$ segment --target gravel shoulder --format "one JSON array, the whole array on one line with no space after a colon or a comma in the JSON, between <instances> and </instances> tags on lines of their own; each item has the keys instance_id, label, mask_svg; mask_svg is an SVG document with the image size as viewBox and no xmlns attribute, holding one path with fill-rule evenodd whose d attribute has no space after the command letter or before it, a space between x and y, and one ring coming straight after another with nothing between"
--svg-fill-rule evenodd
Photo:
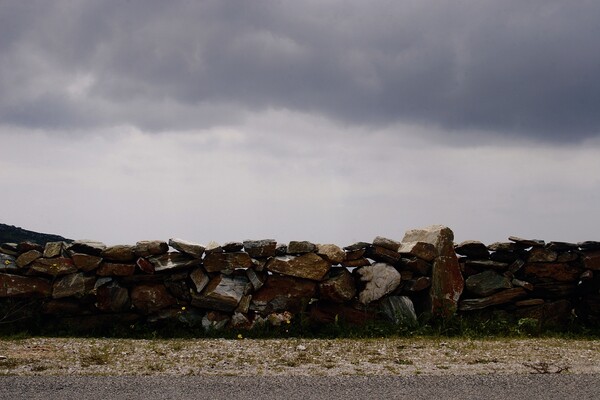
<instances>
[{"instance_id":1,"label":"gravel shoulder","mask_svg":"<svg viewBox=\"0 0 600 400\"><path fill-rule=\"evenodd\" d=\"M514 374L548 373L600 374L600 340L532 339L500 339L478 340L458 338L313 339L242 339L238 340L216 339L173 339L165 340L56 338L28 338L17 340L0 339L0 375L22 376L45 375L119 376L124 375L260 376L341 376L374 375L383 376Z\"/></svg>"}]
</instances>

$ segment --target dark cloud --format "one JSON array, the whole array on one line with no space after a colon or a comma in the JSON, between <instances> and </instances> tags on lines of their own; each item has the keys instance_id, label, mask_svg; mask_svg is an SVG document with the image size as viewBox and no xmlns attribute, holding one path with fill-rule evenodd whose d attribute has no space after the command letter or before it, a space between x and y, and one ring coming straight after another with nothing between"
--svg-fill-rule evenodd
<instances>
[{"instance_id":1,"label":"dark cloud","mask_svg":"<svg viewBox=\"0 0 600 400\"><path fill-rule=\"evenodd\" d=\"M225 123L243 113L273 108L282 108L323 115L346 124L382 125L400 122L437 125L445 130L478 130L558 141L579 140L600 134L600 41L600 3L592 1L411 1L340 2L158 1L52 1L13 1L0 3L0 119L6 123L23 126L56 127L132 124L147 130L184 129Z\"/></svg>"}]
</instances>

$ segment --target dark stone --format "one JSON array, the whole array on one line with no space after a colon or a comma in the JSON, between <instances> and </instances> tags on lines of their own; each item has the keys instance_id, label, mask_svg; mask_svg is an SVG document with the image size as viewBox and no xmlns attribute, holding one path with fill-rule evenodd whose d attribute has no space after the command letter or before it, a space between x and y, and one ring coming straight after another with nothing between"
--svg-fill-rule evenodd
<instances>
[{"instance_id":1,"label":"dark stone","mask_svg":"<svg viewBox=\"0 0 600 400\"><path fill-rule=\"evenodd\" d=\"M526 258L527 253L523 253L516 251L497 251L490 254L490 260L503 263L507 263L509 264L514 262L519 259Z\"/></svg>"},{"instance_id":2,"label":"dark stone","mask_svg":"<svg viewBox=\"0 0 600 400\"><path fill-rule=\"evenodd\" d=\"M13 256L1 253L0 254L0 273L16 273L20 272L20 267L17 266L16 262L16 258Z\"/></svg>"},{"instance_id":3,"label":"dark stone","mask_svg":"<svg viewBox=\"0 0 600 400\"><path fill-rule=\"evenodd\" d=\"M78 240L73 242L72 242L69 248L70 251L76 253L81 253L96 256L101 256L102 252L106 249L106 244L97 241L83 240Z\"/></svg>"},{"instance_id":4,"label":"dark stone","mask_svg":"<svg viewBox=\"0 0 600 400\"><path fill-rule=\"evenodd\" d=\"M513 242L495 242L487 246L488 250L494 252L512 252L518 249L521 249L526 248L531 246L518 246L517 243Z\"/></svg>"},{"instance_id":5,"label":"dark stone","mask_svg":"<svg viewBox=\"0 0 600 400\"><path fill-rule=\"evenodd\" d=\"M526 291L522 288L512 288L494 294L490 296L476 299L466 299L459 302L459 311L468 311L477 310L496 305L499 305L512 302L518 299L526 296Z\"/></svg>"},{"instance_id":6,"label":"dark stone","mask_svg":"<svg viewBox=\"0 0 600 400\"><path fill-rule=\"evenodd\" d=\"M397 325L405 327L416 327L418 324L416 315L413 303L409 297L405 296L388 296L380 302L380 307L387 319Z\"/></svg>"},{"instance_id":7,"label":"dark stone","mask_svg":"<svg viewBox=\"0 0 600 400\"><path fill-rule=\"evenodd\" d=\"M513 236L511 236L507 239L518 244L525 248L534 247L542 247L546 244L544 240L532 239L524 239L519 237Z\"/></svg>"},{"instance_id":8,"label":"dark stone","mask_svg":"<svg viewBox=\"0 0 600 400\"><path fill-rule=\"evenodd\" d=\"M329 300L334 302L341 303L351 300L356 294L356 288L354 280L346 268L333 268L330 272L330 277L326 280L320 283L319 286L320 299L325 300Z\"/></svg>"},{"instance_id":9,"label":"dark stone","mask_svg":"<svg viewBox=\"0 0 600 400\"><path fill-rule=\"evenodd\" d=\"M534 286L532 283L514 278L511 282L514 287L521 287L529 291L533 291L534 287Z\"/></svg>"},{"instance_id":10,"label":"dark stone","mask_svg":"<svg viewBox=\"0 0 600 400\"><path fill-rule=\"evenodd\" d=\"M527 307L540 305L545 303L545 299L525 299L527 300L523 300L515 302L515 306L518 307ZM521 318L523 318L522 315Z\"/></svg>"},{"instance_id":11,"label":"dark stone","mask_svg":"<svg viewBox=\"0 0 600 400\"><path fill-rule=\"evenodd\" d=\"M169 241L169 246L173 247L176 250L180 252L188 255L194 258L201 258L206 248L203 245L175 238L171 238Z\"/></svg>"},{"instance_id":12,"label":"dark stone","mask_svg":"<svg viewBox=\"0 0 600 400\"><path fill-rule=\"evenodd\" d=\"M98 256L94 256L86 254L80 253L74 253L71 257L72 260L77 269L84 272L89 272L94 270L99 267L102 261L102 258Z\"/></svg>"},{"instance_id":13,"label":"dark stone","mask_svg":"<svg viewBox=\"0 0 600 400\"><path fill-rule=\"evenodd\" d=\"M40 251L38 252L43 253L44 249L45 248L41 245L33 242L27 241L23 241L25 242L20 242L17 246L17 252L20 254L33 250Z\"/></svg>"},{"instance_id":14,"label":"dark stone","mask_svg":"<svg viewBox=\"0 0 600 400\"><path fill-rule=\"evenodd\" d=\"M493 271L489 270L473 275L466 279L465 284L468 291L478 296L486 297L491 295L494 293L503 289L510 289L512 286L510 279Z\"/></svg>"},{"instance_id":15,"label":"dark stone","mask_svg":"<svg viewBox=\"0 0 600 400\"><path fill-rule=\"evenodd\" d=\"M516 318L528 318L537 319L540 323L540 327L544 328L555 327L564 327L569 321L571 317L572 304L567 300L563 300L565 299L552 302L542 302L541 304L535 305L525 308L516 309Z\"/></svg>"},{"instance_id":16,"label":"dark stone","mask_svg":"<svg viewBox=\"0 0 600 400\"><path fill-rule=\"evenodd\" d=\"M583 241L585 242L580 242L577 244L580 249L585 251L590 250L600 250L600 241Z\"/></svg>"},{"instance_id":17,"label":"dark stone","mask_svg":"<svg viewBox=\"0 0 600 400\"><path fill-rule=\"evenodd\" d=\"M344 250L345 252L345 261L351 261L363 258L366 253L367 248L361 248L359 249L354 250L348 251L350 250Z\"/></svg>"},{"instance_id":18,"label":"dark stone","mask_svg":"<svg viewBox=\"0 0 600 400\"><path fill-rule=\"evenodd\" d=\"M329 270L330 268L330 264L315 253L307 253L296 257L294 256L277 257L271 258L267 263L266 267L269 271L291 276L319 281L322 280Z\"/></svg>"},{"instance_id":19,"label":"dark stone","mask_svg":"<svg viewBox=\"0 0 600 400\"><path fill-rule=\"evenodd\" d=\"M3 254L13 256L18 256L17 245L16 243L1 243L0 246L0 254Z\"/></svg>"},{"instance_id":20,"label":"dark stone","mask_svg":"<svg viewBox=\"0 0 600 400\"><path fill-rule=\"evenodd\" d=\"M111 280L109 284L103 285L96 288L96 301L95 305L98 310L106 312L121 312L129 309L131 304L128 290L120 286L115 282Z\"/></svg>"},{"instance_id":21,"label":"dark stone","mask_svg":"<svg viewBox=\"0 0 600 400\"><path fill-rule=\"evenodd\" d=\"M483 242L470 240L462 242L455 247L455 251L457 254L465 256L474 259L489 259L489 251Z\"/></svg>"},{"instance_id":22,"label":"dark stone","mask_svg":"<svg viewBox=\"0 0 600 400\"><path fill-rule=\"evenodd\" d=\"M355 326L362 326L375 320L376 318L376 312L369 310L359 310L349 306L337 303L323 301L319 301L311 306L308 316L311 323L316 324L327 324L338 323L347 324Z\"/></svg>"},{"instance_id":23,"label":"dark stone","mask_svg":"<svg viewBox=\"0 0 600 400\"><path fill-rule=\"evenodd\" d=\"M582 260L584 265L586 269L588 269L596 271L600 271L600 250L596 250L592 251L586 251L582 253Z\"/></svg>"},{"instance_id":24,"label":"dark stone","mask_svg":"<svg viewBox=\"0 0 600 400\"><path fill-rule=\"evenodd\" d=\"M575 251L579 249L579 248L578 244L566 242L550 241L546 246L546 248L552 251L558 252L571 251Z\"/></svg>"},{"instance_id":25,"label":"dark stone","mask_svg":"<svg viewBox=\"0 0 600 400\"><path fill-rule=\"evenodd\" d=\"M167 280L163 283L167 289L175 298L184 302L188 303L193 299L190 292L190 288L184 280Z\"/></svg>"},{"instance_id":26,"label":"dark stone","mask_svg":"<svg viewBox=\"0 0 600 400\"><path fill-rule=\"evenodd\" d=\"M242 298L250 289L251 285L245 276L229 276L221 274L211 279L201 295L193 295L192 301L192 305L201 308L211 309L228 312L234 311Z\"/></svg>"},{"instance_id":27,"label":"dark stone","mask_svg":"<svg viewBox=\"0 0 600 400\"><path fill-rule=\"evenodd\" d=\"M50 282L44 279L10 274L0 273L0 297L18 297L37 296L46 297L50 296L52 289Z\"/></svg>"},{"instance_id":28,"label":"dark stone","mask_svg":"<svg viewBox=\"0 0 600 400\"><path fill-rule=\"evenodd\" d=\"M425 290L431 286L431 279L428 277L422 276L415 279L411 279L404 281L403 291L411 293L419 292Z\"/></svg>"},{"instance_id":29,"label":"dark stone","mask_svg":"<svg viewBox=\"0 0 600 400\"><path fill-rule=\"evenodd\" d=\"M346 260L341 263L342 267L349 268L357 268L365 266L371 265L370 261L368 259L364 258L360 258L358 259L350 260Z\"/></svg>"},{"instance_id":30,"label":"dark stone","mask_svg":"<svg viewBox=\"0 0 600 400\"><path fill-rule=\"evenodd\" d=\"M170 294L164 284L144 284L133 287L131 290L131 302L135 308L145 314L150 314L162 309L175 305L177 302L175 298Z\"/></svg>"},{"instance_id":31,"label":"dark stone","mask_svg":"<svg viewBox=\"0 0 600 400\"><path fill-rule=\"evenodd\" d=\"M377 236L373 241L373 246L381 247L392 251L397 252L399 249L401 245L402 244L398 241L379 236Z\"/></svg>"},{"instance_id":32,"label":"dark stone","mask_svg":"<svg viewBox=\"0 0 600 400\"><path fill-rule=\"evenodd\" d=\"M75 300L70 300L60 299L58 300L50 300L43 303L41 310L42 313L46 315L52 315L63 316L76 315L89 314L90 312L87 307L80 302Z\"/></svg>"},{"instance_id":33,"label":"dark stone","mask_svg":"<svg viewBox=\"0 0 600 400\"><path fill-rule=\"evenodd\" d=\"M264 315L266 315L274 311L289 311L294 313L300 311L307 306L311 299L315 297L317 292L317 283L311 280L299 279L287 276L269 275L262 288L254 293L251 301L250 310L257 311Z\"/></svg>"},{"instance_id":34,"label":"dark stone","mask_svg":"<svg viewBox=\"0 0 600 400\"><path fill-rule=\"evenodd\" d=\"M75 297L80 298L90 293L93 288L96 281L96 277L88 277L83 274L85 273L75 273L64 276L55 282L53 285L52 297L55 299L67 297Z\"/></svg>"},{"instance_id":35,"label":"dark stone","mask_svg":"<svg viewBox=\"0 0 600 400\"><path fill-rule=\"evenodd\" d=\"M531 263L534 262L554 262L557 260L558 256L557 252L552 250L548 247L549 248L536 247L531 250L528 257L527 261Z\"/></svg>"},{"instance_id":36,"label":"dark stone","mask_svg":"<svg viewBox=\"0 0 600 400\"><path fill-rule=\"evenodd\" d=\"M134 264L128 264L114 263L102 262L100 266L96 271L96 275L101 276L118 276L122 277L129 276L134 274L136 265Z\"/></svg>"},{"instance_id":37,"label":"dark stone","mask_svg":"<svg viewBox=\"0 0 600 400\"><path fill-rule=\"evenodd\" d=\"M254 269L250 268L245 270L247 278L248 278L254 290L255 291L259 290L264 284L265 281L267 277L266 273L256 272Z\"/></svg>"},{"instance_id":38,"label":"dark stone","mask_svg":"<svg viewBox=\"0 0 600 400\"><path fill-rule=\"evenodd\" d=\"M275 256L283 256L287 255L287 245L288 244L280 243L276 245Z\"/></svg>"},{"instance_id":39,"label":"dark stone","mask_svg":"<svg viewBox=\"0 0 600 400\"><path fill-rule=\"evenodd\" d=\"M137 258L141 257L158 256L167 253L169 249L169 246L166 242L158 240L146 240L144 241L138 241L133 249Z\"/></svg>"},{"instance_id":40,"label":"dark stone","mask_svg":"<svg viewBox=\"0 0 600 400\"><path fill-rule=\"evenodd\" d=\"M509 265L508 263L504 263L490 260L467 260L464 265L469 268L473 268L479 270L489 270L504 271L508 269Z\"/></svg>"},{"instance_id":41,"label":"dark stone","mask_svg":"<svg viewBox=\"0 0 600 400\"><path fill-rule=\"evenodd\" d=\"M172 253L167 253L160 256L148 258L148 260L154 265L156 273L162 273L171 272L184 269L189 269L201 265L201 260L179 252L170 252Z\"/></svg>"},{"instance_id":42,"label":"dark stone","mask_svg":"<svg viewBox=\"0 0 600 400\"><path fill-rule=\"evenodd\" d=\"M36 250L30 250L28 251L23 253L19 255L16 259L16 263L18 267L23 268L29 265L30 264L34 261L42 257L42 253L40 251Z\"/></svg>"},{"instance_id":43,"label":"dark stone","mask_svg":"<svg viewBox=\"0 0 600 400\"><path fill-rule=\"evenodd\" d=\"M274 257L276 254L277 244L276 240L272 239L266 239L262 240L246 240L243 242L244 250L248 253L251 258L263 258ZM284 255L287 251L287 247L283 253Z\"/></svg>"},{"instance_id":44,"label":"dark stone","mask_svg":"<svg viewBox=\"0 0 600 400\"><path fill-rule=\"evenodd\" d=\"M376 246L372 246L366 251L365 256L377 262L381 262L391 264L396 264L400 262L402 255L396 251L393 251L382 247Z\"/></svg>"},{"instance_id":45,"label":"dark stone","mask_svg":"<svg viewBox=\"0 0 600 400\"><path fill-rule=\"evenodd\" d=\"M207 255L213 253L221 253L224 251L223 250L222 246L218 243L214 241L210 241L206 246L205 248L205 252Z\"/></svg>"},{"instance_id":46,"label":"dark stone","mask_svg":"<svg viewBox=\"0 0 600 400\"><path fill-rule=\"evenodd\" d=\"M574 295L577 287L575 283L565 282L542 282L534 284L534 288L532 292L533 296L547 299L551 299L568 298Z\"/></svg>"},{"instance_id":47,"label":"dark stone","mask_svg":"<svg viewBox=\"0 0 600 400\"><path fill-rule=\"evenodd\" d=\"M147 274L154 274L155 272L155 266L151 262L146 259L142 257L139 257L136 262L136 264L141 271Z\"/></svg>"},{"instance_id":48,"label":"dark stone","mask_svg":"<svg viewBox=\"0 0 600 400\"><path fill-rule=\"evenodd\" d=\"M32 263L27 274L39 273L48 275L55 276L67 275L72 273L77 272L77 268L74 266L73 261L69 258L53 258L51 259L39 258Z\"/></svg>"},{"instance_id":49,"label":"dark stone","mask_svg":"<svg viewBox=\"0 0 600 400\"><path fill-rule=\"evenodd\" d=\"M245 269L252 267L252 260L247 252L238 252L234 253L210 253L205 256L204 261L204 267L207 272L219 272L225 270Z\"/></svg>"},{"instance_id":50,"label":"dark stone","mask_svg":"<svg viewBox=\"0 0 600 400\"><path fill-rule=\"evenodd\" d=\"M527 263L523 268L522 272L525 278L534 282L540 282L546 279L563 282L573 282L578 280L580 275L583 270L581 268L565 263Z\"/></svg>"},{"instance_id":51,"label":"dark stone","mask_svg":"<svg viewBox=\"0 0 600 400\"><path fill-rule=\"evenodd\" d=\"M577 252L573 251L567 251L569 252L565 252L559 253L556 261L560 263L571 262L576 261L579 259L579 255Z\"/></svg>"},{"instance_id":52,"label":"dark stone","mask_svg":"<svg viewBox=\"0 0 600 400\"><path fill-rule=\"evenodd\" d=\"M403 242L400 247L398 251L403 257L416 257L425 261L430 262L434 260L437 255L437 251L434 245L430 243L422 242L414 241L416 242Z\"/></svg>"},{"instance_id":53,"label":"dark stone","mask_svg":"<svg viewBox=\"0 0 600 400\"><path fill-rule=\"evenodd\" d=\"M244 247L243 243L239 242L226 242L222 247L223 251L226 252L240 252L242 251Z\"/></svg>"},{"instance_id":54,"label":"dark stone","mask_svg":"<svg viewBox=\"0 0 600 400\"><path fill-rule=\"evenodd\" d=\"M288 254L292 255L299 254L314 253L316 250L316 245L308 241L290 241L287 250Z\"/></svg>"},{"instance_id":55,"label":"dark stone","mask_svg":"<svg viewBox=\"0 0 600 400\"><path fill-rule=\"evenodd\" d=\"M191 272L189 276L193 286L193 289L197 292L195 293L200 293L206 286L209 283L210 279L206 272L201 267L197 267Z\"/></svg>"},{"instance_id":56,"label":"dark stone","mask_svg":"<svg viewBox=\"0 0 600 400\"><path fill-rule=\"evenodd\" d=\"M430 273L432 266L431 264L419 258L414 257L412 258L403 258L401 261L402 266L412 272L416 275L422 276L426 276Z\"/></svg>"},{"instance_id":57,"label":"dark stone","mask_svg":"<svg viewBox=\"0 0 600 400\"><path fill-rule=\"evenodd\" d=\"M372 244L365 242L357 242L353 244L342 248L347 252L351 252L361 250L365 250L372 246L370 245Z\"/></svg>"}]
</instances>

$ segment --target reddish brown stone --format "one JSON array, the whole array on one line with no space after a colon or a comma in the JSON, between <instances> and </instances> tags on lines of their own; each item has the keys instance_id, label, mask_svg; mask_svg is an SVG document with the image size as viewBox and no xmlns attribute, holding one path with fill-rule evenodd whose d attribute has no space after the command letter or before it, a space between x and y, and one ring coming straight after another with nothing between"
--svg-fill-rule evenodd
<instances>
[{"instance_id":1,"label":"reddish brown stone","mask_svg":"<svg viewBox=\"0 0 600 400\"><path fill-rule=\"evenodd\" d=\"M27 241L26 241L19 243L17 246L17 252L20 254L24 253L28 251L35 250L40 252L43 253L44 249L44 247L36 243L31 242Z\"/></svg>"},{"instance_id":2,"label":"reddish brown stone","mask_svg":"<svg viewBox=\"0 0 600 400\"><path fill-rule=\"evenodd\" d=\"M287 247L288 254L293 255L297 255L302 254L311 253L316 251L316 245L308 241L290 241Z\"/></svg>"},{"instance_id":3,"label":"reddish brown stone","mask_svg":"<svg viewBox=\"0 0 600 400\"><path fill-rule=\"evenodd\" d=\"M421 276L425 276L429 275L432 265L424 260L414 257L410 258L403 258L401 262L403 267L411 271L415 274Z\"/></svg>"},{"instance_id":4,"label":"reddish brown stone","mask_svg":"<svg viewBox=\"0 0 600 400\"><path fill-rule=\"evenodd\" d=\"M205 256L204 261L204 267L207 272L219 272L225 270L244 269L252 267L252 260L247 252L236 252L232 253L210 253Z\"/></svg>"},{"instance_id":5,"label":"reddish brown stone","mask_svg":"<svg viewBox=\"0 0 600 400\"><path fill-rule=\"evenodd\" d=\"M545 303L545 299L525 299L527 300L523 300L515 302L515 306L520 307L537 306Z\"/></svg>"},{"instance_id":6,"label":"reddish brown stone","mask_svg":"<svg viewBox=\"0 0 600 400\"><path fill-rule=\"evenodd\" d=\"M594 270L596 271L600 270L600 250L595 250L597 251L587 251L583 253L583 262L586 269Z\"/></svg>"},{"instance_id":7,"label":"reddish brown stone","mask_svg":"<svg viewBox=\"0 0 600 400\"><path fill-rule=\"evenodd\" d=\"M450 317L456 312L459 299L464 289L464 282L456 254L454 250L453 240L454 236L452 230L444 226L436 225L421 229L408 231L404 237L403 242L413 242L418 241L430 243L436 247L438 255L433 262L432 275L432 282L430 290L431 309L430 309L432 316Z\"/></svg>"},{"instance_id":8,"label":"reddish brown stone","mask_svg":"<svg viewBox=\"0 0 600 400\"><path fill-rule=\"evenodd\" d=\"M529 253L527 260L529 263L540 262L554 262L557 260L558 256L557 252L547 248L539 247L534 247Z\"/></svg>"},{"instance_id":9,"label":"reddish brown stone","mask_svg":"<svg viewBox=\"0 0 600 400\"><path fill-rule=\"evenodd\" d=\"M522 288L512 288L499 292L487 297L472 299L467 299L460 301L458 310L462 311L468 311L477 310L496 305L505 304L526 296L526 291Z\"/></svg>"},{"instance_id":10,"label":"reddish brown stone","mask_svg":"<svg viewBox=\"0 0 600 400\"><path fill-rule=\"evenodd\" d=\"M318 244L316 253L330 263L334 265L342 263L345 259L346 255L344 251L339 247L333 244Z\"/></svg>"},{"instance_id":11,"label":"reddish brown stone","mask_svg":"<svg viewBox=\"0 0 600 400\"><path fill-rule=\"evenodd\" d=\"M119 312L127 310L130 308L130 299L128 289L121 287L115 282L111 282L111 283L101 286L96 289L96 302L95 306L100 310L106 312Z\"/></svg>"},{"instance_id":12,"label":"reddish brown stone","mask_svg":"<svg viewBox=\"0 0 600 400\"><path fill-rule=\"evenodd\" d=\"M243 242L244 250L248 253L251 258L266 258L275 256L276 252L277 242L272 239L265 239L263 240L247 240Z\"/></svg>"},{"instance_id":13,"label":"reddish brown stone","mask_svg":"<svg viewBox=\"0 0 600 400\"><path fill-rule=\"evenodd\" d=\"M368 259L364 258L357 258L359 259L347 260L346 260L341 263L342 267L349 268L357 268L365 266L371 265L370 261Z\"/></svg>"},{"instance_id":14,"label":"reddish brown stone","mask_svg":"<svg viewBox=\"0 0 600 400\"><path fill-rule=\"evenodd\" d=\"M26 277L18 275L6 274L1 273L0 276L0 297L15 297L38 296L44 296L42 297L50 296L52 289L51 283L44 279L31 277Z\"/></svg>"},{"instance_id":15,"label":"reddish brown stone","mask_svg":"<svg viewBox=\"0 0 600 400\"><path fill-rule=\"evenodd\" d=\"M265 315L273 311L286 311L297 312L308 305L311 299L315 297L317 292L317 283L313 281L302 279L298 279L286 276L270 275L261 289L254 293L252 299L250 309L255 311L259 311Z\"/></svg>"},{"instance_id":16,"label":"reddish brown stone","mask_svg":"<svg viewBox=\"0 0 600 400\"><path fill-rule=\"evenodd\" d=\"M131 289L131 300L134 307L145 314L150 314L159 310L176 304L176 299L171 295L163 284L145 284L136 286Z\"/></svg>"},{"instance_id":17,"label":"reddish brown stone","mask_svg":"<svg viewBox=\"0 0 600 400\"><path fill-rule=\"evenodd\" d=\"M189 277L192 282L194 288L196 293L200 293L206 286L209 282L210 279L204 270L200 266L191 272Z\"/></svg>"},{"instance_id":18,"label":"reddish brown stone","mask_svg":"<svg viewBox=\"0 0 600 400\"><path fill-rule=\"evenodd\" d=\"M356 286L351 274L344 268L336 268L332 270L330 278L320 283L319 286L320 298L324 300L329 300L338 303L342 303L350 300L356 295Z\"/></svg>"},{"instance_id":19,"label":"reddish brown stone","mask_svg":"<svg viewBox=\"0 0 600 400\"><path fill-rule=\"evenodd\" d=\"M139 257L136 262L136 264L141 271L147 274L154 274L155 272L155 266L149 261L143 257Z\"/></svg>"},{"instance_id":20,"label":"reddish brown stone","mask_svg":"<svg viewBox=\"0 0 600 400\"><path fill-rule=\"evenodd\" d=\"M529 279L538 282L546 278L561 282L570 282L577 281L580 275L583 271L581 268L564 263L529 263L524 266L523 271L524 276Z\"/></svg>"},{"instance_id":21,"label":"reddish brown stone","mask_svg":"<svg viewBox=\"0 0 600 400\"><path fill-rule=\"evenodd\" d=\"M358 326L364 325L375 320L377 315L374 311L360 310L337 303L322 301L320 301L311 306L309 313L309 320L313 323L321 324L328 323L340 323Z\"/></svg>"},{"instance_id":22,"label":"reddish brown stone","mask_svg":"<svg viewBox=\"0 0 600 400\"><path fill-rule=\"evenodd\" d=\"M424 242L414 241L416 242L403 242L400 247L398 251L402 256L416 257L428 262L432 261L437 255L437 251L433 244Z\"/></svg>"},{"instance_id":23,"label":"reddish brown stone","mask_svg":"<svg viewBox=\"0 0 600 400\"><path fill-rule=\"evenodd\" d=\"M134 274L136 265L134 264L123 264L103 262L100 266L96 271L96 275L101 276L129 276Z\"/></svg>"},{"instance_id":24,"label":"reddish brown stone","mask_svg":"<svg viewBox=\"0 0 600 400\"><path fill-rule=\"evenodd\" d=\"M431 279L428 277L423 277L423 276L415 279L407 280L404 285L403 290L407 291L408 292L418 292L426 289L430 287L431 285Z\"/></svg>"},{"instance_id":25,"label":"reddish brown stone","mask_svg":"<svg viewBox=\"0 0 600 400\"><path fill-rule=\"evenodd\" d=\"M269 271L291 276L319 281L326 275L330 268L330 264L315 253L307 253L297 257L293 256L275 257L269 260L266 267Z\"/></svg>"},{"instance_id":26,"label":"reddish brown stone","mask_svg":"<svg viewBox=\"0 0 600 400\"><path fill-rule=\"evenodd\" d=\"M400 262L402 255L396 251L390 250L386 248L378 246L372 246L367 250L366 255L369 258L375 261L380 262L386 263L393 264Z\"/></svg>"},{"instance_id":27,"label":"reddish brown stone","mask_svg":"<svg viewBox=\"0 0 600 400\"><path fill-rule=\"evenodd\" d=\"M56 281L53 285L52 297L55 299L66 297L82 297L89 293L94 287L96 281L96 277L87 277L82 273L75 273L64 276Z\"/></svg>"},{"instance_id":28,"label":"reddish brown stone","mask_svg":"<svg viewBox=\"0 0 600 400\"><path fill-rule=\"evenodd\" d=\"M40 273L53 276L58 276L65 275L77 272L77 268L74 266L73 261L69 258L55 258L49 259L43 258L39 258L32 263L27 274L31 274Z\"/></svg>"},{"instance_id":29,"label":"reddish brown stone","mask_svg":"<svg viewBox=\"0 0 600 400\"><path fill-rule=\"evenodd\" d=\"M99 267L99 266L102 261L102 257L96 256L80 253L74 253L71 257L75 266L76 266L78 270L85 272L89 272L94 270Z\"/></svg>"}]
</instances>

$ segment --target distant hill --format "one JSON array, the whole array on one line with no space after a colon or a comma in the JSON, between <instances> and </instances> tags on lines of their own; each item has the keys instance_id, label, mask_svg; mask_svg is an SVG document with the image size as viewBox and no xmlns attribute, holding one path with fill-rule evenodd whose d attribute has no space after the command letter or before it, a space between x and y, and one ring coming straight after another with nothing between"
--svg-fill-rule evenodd
<instances>
[{"instance_id":1,"label":"distant hill","mask_svg":"<svg viewBox=\"0 0 600 400\"><path fill-rule=\"evenodd\" d=\"M72 242L71 238L70 240L58 235L41 233L40 233L23 229L22 228L0 223L0 243L17 243L25 241L33 242L44 246L48 242L61 241Z\"/></svg>"}]
</instances>

